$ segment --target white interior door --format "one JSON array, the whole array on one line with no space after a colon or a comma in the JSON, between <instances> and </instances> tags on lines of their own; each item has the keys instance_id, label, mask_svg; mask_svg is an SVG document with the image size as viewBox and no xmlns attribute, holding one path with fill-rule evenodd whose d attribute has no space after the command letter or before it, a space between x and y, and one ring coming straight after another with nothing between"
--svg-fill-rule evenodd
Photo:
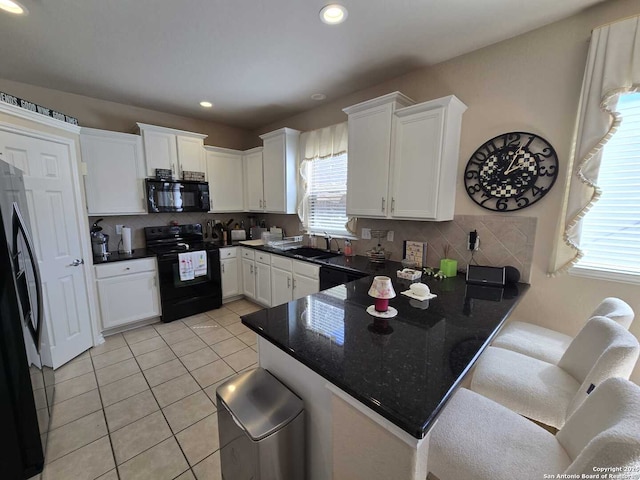
<instances>
[{"instance_id":1,"label":"white interior door","mask_svg":"<svg viewBox=\"0 0 640 480\"><path fill-rule=\"evenodd\" d=\"M41 275L44 315L52 359L52 367L56 368L82 353L93 345L86 282L85 278L87 265L81 264L74 266L76 259L82 261L81 233L79 212L81 204L78 194L78 186L73 183L77 175L73 168L69 145L4 131L0 131L0 150L4 159L23 171L28 205L30 225Z\"/></svg>"}]
</instances>

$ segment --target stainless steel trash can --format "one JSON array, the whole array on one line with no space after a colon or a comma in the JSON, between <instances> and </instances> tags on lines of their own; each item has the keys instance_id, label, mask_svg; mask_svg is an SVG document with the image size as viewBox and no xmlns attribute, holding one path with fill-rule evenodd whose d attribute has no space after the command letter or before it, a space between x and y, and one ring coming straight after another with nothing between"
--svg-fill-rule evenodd
<instances>
[{"instance_id":1,"label":"stainless steel trash can","mask_svg":"<svg viewBox=\"0 0 640 480\"><path fill-rule=\"evenodd\" d=\"M219 386L216 390L222 476L224 480L301 480L305 478L304 414L303 401L266 370L258 368L238 375Z\"/></svg>"}]
</instances>

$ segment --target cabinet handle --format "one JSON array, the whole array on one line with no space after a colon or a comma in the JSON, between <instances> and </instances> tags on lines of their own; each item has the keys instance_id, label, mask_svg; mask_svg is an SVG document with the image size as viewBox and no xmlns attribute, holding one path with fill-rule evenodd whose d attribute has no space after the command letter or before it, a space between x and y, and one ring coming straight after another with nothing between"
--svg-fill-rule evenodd
<instances>
[{"instance_id":1,"label":"cabinet handle","mask_svg":"<svg viewBox=\"0 0 640 480\"><path fill-rule=\"evenodd\" d=\"M385 199L386 198L382 197L381 210L384 214L385 210Z\"/></svg>"},{"instance_id":2,"label":"cabinet handle","mask_svg":"<svg viewBox=\"0 0 640 480\"><path fill-rule=\"evenodd\" d=\"M294 291L296 289L296 285L295 278L293 280L293 287Z\"/></svg>"},{"instance_id":3,"label":"cabinet handle","mask_svg":"<svg viewBox=\"0 0 640 480\"><path fill-rule=\"evenodd\" d=\"M224 263L221 264L222 272L223 273L225 273L225 267Z\"/></svg>"},{"instance_id":4,"label":"cabinet handle","mask_svg":"<svg viewBox=\"0 0 640 480\"><path fill-rule=\"evenodd\" d=\"M176 177L178 177L178 171L176 169L175 163L172 163L171 166L172 173L176 172L175 173Z\"/></svg>"},{"instance_id":5,"label":"cabinet handle","mask_svg":"<svg viewBox=\"0 0 640 480\"><path fill-rule=\"evenodd\" d=\"M212 199L210 199L210 210L213 210L212 203Z\"/></svg>"},{"instance_id":6,"label":"cabinet handle","mask_svg":"<svg viewBox=\"0 0 640 480\"><path fill-rule=\"evenodd\" d=\"M254 272L254 267L252 264L250 267L250 273L253 274Z\"/></svg>"},{"instance_id":7,"label":"cabinet handle","mask_svg":"<svg viewBox=\"0 0 640 480\"><path fill-rule=\"evenodd\" d=\"M291 286L291 280L288 276L287 281L287 288L290 288Z\"/></svg>"},{"instance_id":8,"label":"cabinet handle","mask_svg":"<svg viewBox=\"0 0 640 480\"><path fill-rule=\"evenodd\" d=\"M393 213L395 209L395 201L394 197L392 197L391 206L391 212Z\"/></svg>"}]
</instances>

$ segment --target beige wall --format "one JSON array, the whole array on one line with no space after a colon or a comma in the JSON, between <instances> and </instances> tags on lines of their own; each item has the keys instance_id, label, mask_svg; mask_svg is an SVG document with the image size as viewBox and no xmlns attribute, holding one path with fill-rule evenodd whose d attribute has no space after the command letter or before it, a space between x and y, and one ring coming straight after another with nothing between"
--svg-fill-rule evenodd
<instances>
[{"instance_id":1,"label":"beige wall","mask_svg":"<svg viewBox=\"0 0 640 480\"><path fill-rule=\"evenodd\" d=\"M145 123L194 132L209 135L205 140L205 144L234 149L243 149L253 147L256 142L256 137L248 131L218 123L195 119L93 98L6 80L0 78L0 91L19 97L77 118L81 126L128 133L134 133L137 122Z\"/></svg>"},{"instance_id":2,"label":"beige wall","mask_svg":"<svg viewBox=\"0 0 640 480\"><path fill-rule=\"evenodd\" d=\"M531 281L532 288L514 315L520 319L536 323L568 333L575 334L598 302L605 296L618 296L629 302L640 316L640 286L567 276L552 278L546 277L555 234L556 224L560 210L571 140L591 29L602 24L640 13L640 3L636 0L622 0L606 2L568 19L449 61L428 69L419 70L278 123L265 126L260 133L284 126L305 130L317 128L344 121L343 107L393 91L397 89L419 102L455 93L469 107L463 118L456 206L456 215L481 215L487 213L469 199L463 187L462 173L468 159L477 147L490 138L503 132L520 130L536 132L546 138L558 150L561 172L555 187L541 202L519 213L506 214L538 217ZM630 328L640 338L640 317ZM640 367L636 367L632 379L640 384Z\"/></svg>"}]
</instances>

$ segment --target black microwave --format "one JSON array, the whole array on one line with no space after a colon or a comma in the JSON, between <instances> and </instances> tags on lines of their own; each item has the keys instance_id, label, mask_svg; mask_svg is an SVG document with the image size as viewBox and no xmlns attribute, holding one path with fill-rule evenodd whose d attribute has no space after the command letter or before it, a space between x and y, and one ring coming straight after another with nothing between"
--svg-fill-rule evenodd
<instances>
[{"instance_id":1,"label":"black microwave","mask_svg":"<svg viewBox=\"0 0 640 480\"><path fill-rule=\"evenodd\" d=\"M149 213L168 212L209 212L210 206L209 185L205 182L181 180L183 181L177 181L159 180L150 178L145 180L147 204Z\"/></svg>"}]
</instances>

